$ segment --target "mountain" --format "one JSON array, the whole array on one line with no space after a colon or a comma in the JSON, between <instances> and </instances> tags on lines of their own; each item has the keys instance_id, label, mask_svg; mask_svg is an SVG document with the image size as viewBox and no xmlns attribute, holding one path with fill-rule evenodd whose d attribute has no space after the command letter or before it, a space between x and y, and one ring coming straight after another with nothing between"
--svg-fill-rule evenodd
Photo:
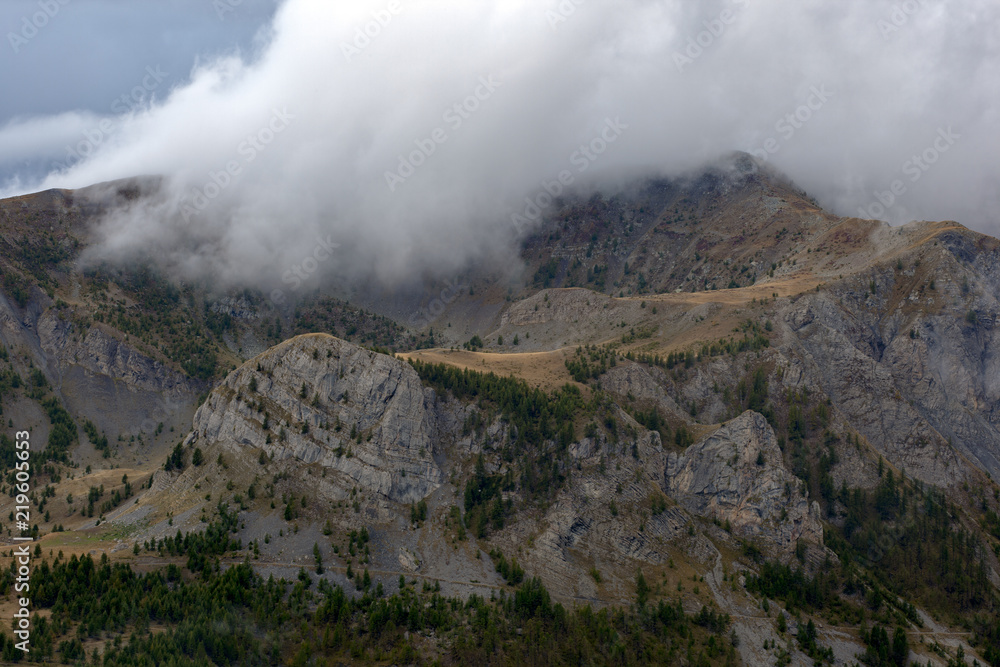
<instances>
[{"instance_id":1,"label":"mountain","mask_svg":"<svg viewBox=\"0 0 1000 667\"><path fill-rule=\"evenodd\" d=\"M194 632L211 662L318 663L326 659L395 663L660 662L691 664L899 664L902 659L944 665L967 659L1000 666L1000 486L1000 364L997 353L1000 242L951 222L914 222L900 227L828 214L784 176L747 155L735 154L692 175L638 179L622 186L561 197L520 246L521 267L475 268L419 291L387 296L376 290L319 290L282 310L251 286L222 293L206 284L172 281L151 263L115 265L80 261L102 213L155 191L158 181L147 179L0 200L0 398L10 430L30 429L35 465L32 510L42 551L64 554L45 565L54 580L82 586L76 559L106 553L115 567L187 586L184 600L229 601L217 612L250 625L200 624L156 611L143 614L171 629L164 641L133 616L93 624L39 582L59 627L46 626L50 657L100 653L107 664L126 664L130 650L194 656ZM0 437L7 487L13 487L14 442ZM130 644L104 645L138 626ZM219 596L233 584L251 598ZM279 593L267 576L290 581Z\"/></svg>"}]
</instances>

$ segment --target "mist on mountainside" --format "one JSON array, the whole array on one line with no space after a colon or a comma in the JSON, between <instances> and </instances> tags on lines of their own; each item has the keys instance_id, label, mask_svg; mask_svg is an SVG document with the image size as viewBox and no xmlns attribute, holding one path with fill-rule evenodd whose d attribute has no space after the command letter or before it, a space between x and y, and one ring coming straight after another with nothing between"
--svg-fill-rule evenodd
<instances>
[{"instance_id":1,"label":"mist on mountainside","mask_svg":"<svg viewBox=\"0 0 1000 667\"><path fill-rule=\"evenodd\" d=\"M158 195L114 211L103 220L87 260L153 258L175 275L293 291L324 277L347 281L374 277L383 285L398 286L421 274L450 275L472 262L509 266L513 239L530 229L557 195L646 174L679 174L735 150L744 150L784 171L821 203L838 214L891 220L955 219L977 230L996 232L998 90L993 83L1000 51L991 34L999 8L974 2L859 3L708 2L491 2L474 4L382 2L329 3L289 0L281 5L257 52L203 61L189 76L124 114L107 117L52 116L11 120L0 132L0 146L26 151L58 141L71 149L45 178L6 189L76 188L115 179L154 174L165 179Z\"/></svg>"}]
</instances>

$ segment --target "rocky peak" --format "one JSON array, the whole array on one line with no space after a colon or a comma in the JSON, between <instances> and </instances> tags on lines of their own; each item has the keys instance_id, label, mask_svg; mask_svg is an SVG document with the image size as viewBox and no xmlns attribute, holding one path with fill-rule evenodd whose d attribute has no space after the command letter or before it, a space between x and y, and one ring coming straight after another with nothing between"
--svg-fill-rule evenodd
<instances>
[{"instance_id":1,"label":"rocky peak","mask_svg":"<svg viewBox=\"0 0 1000 667\"><path fill-rule=\"evenodd\" d=\"M417 374L404 362L324 334L312 334L288 340L237 368L216 388L196 414L191 441L207 440L219 443L242 456L257 456L257 449L276 459L294 458L307 464L316 463L344 474L347 488L356 485L394 501L411 502L429 495L444 478L433 457L435 442L434 393L423 388Z\"/></svg>"},{"instance_id":2,"label":"rocky peak","mask_svg":"<svg viewBox=\"0 0 1000 667\"><path fill-rule=\"evenodd\" d=\"M730 524L734 533L743 536L761 536L785 551L794 549L799 539L822 544L822 527L819 520L820 508L801 494L800 481L785 467L773 430L761 414L749 410L720 427L714 434L688 448L683 454L670 454L665 473L666 492L673 496L688 510L701 516L714 518Z\"/></svg>"}]
</instances>

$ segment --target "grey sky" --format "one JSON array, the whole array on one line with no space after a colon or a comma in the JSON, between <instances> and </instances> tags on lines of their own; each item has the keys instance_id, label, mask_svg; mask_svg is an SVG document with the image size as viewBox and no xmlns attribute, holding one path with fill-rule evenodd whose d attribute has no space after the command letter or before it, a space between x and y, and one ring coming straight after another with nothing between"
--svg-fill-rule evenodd
<instances>
[{"instance_id":1,"label":"grey sky","mask_svg":"<svg viewBox=\"0 0 1000 667\"><path fill-rule=\"evenodd\" d=\"M836 212L904 222L911 219L951 219L996 234L1000 169L1000 4L985 0L786 0L487 0L472 3L425 0L286 0L255 52L250 38L266 9L235 32L229 22L252 5L247 0L220 23L209 1L173 4L177 15L149 3L96 3L74 0L19 54L27 59L10 86L42 101L25 102L18 119L0 128L0 155L64 154L75 141L81 152L43 179L24 175L0 191L77 186L137 174L163 174L169 184L161 200L107 220L100 254L106 257L150 251L185 273L276 282L331 239L342 248L315 273L374 272L389 284L426 268L447 274L471 259L493 255L512 232L511 214L527 213L565 174L575 188L636 173L681 173L735 149L755 151ZM204 66L154 90L155 103L123 118L105 118L107 102L136 84L160 54L173 53L179 72L194 53L223 54L233 42L244 45L238 56L200 59ZM70 27L70 8L103 7L101 20L79 18L105 39L88 41ZM58 70L66 59L81 61L77 75L101 82L99 96ZM201 37L167 40L164 26L190 23ZM195 21L180 7L198 7ZM57 114L84 107L91 113Z\"/></svg>"},{"instance_id":2,"label":"grey sky","mask_svg":"<svg viewBox=\"0 0 1000 667\"><path fill-rule=\"evenodd\" d=\"M105 115L165 97L170 89L187 81L195 62L238 51L251 59L255 52L254 36L269 24L277 5L276 0L224 0L220 6L211 0L31 0L4 0L0 5L0 88L0 127L17 119L51 116L73 112ZM26 156L11 150L0 152L0 183L19 172L22 178L43 175L51 165L51 148L38 141L26 148ZM149 67L161 74L154 90L139 90ZM65 133L72 136L76 127L69 123L63 125ZM65 140L58 148L58 159L64 159Z\"/></svg>"}]
</instances>

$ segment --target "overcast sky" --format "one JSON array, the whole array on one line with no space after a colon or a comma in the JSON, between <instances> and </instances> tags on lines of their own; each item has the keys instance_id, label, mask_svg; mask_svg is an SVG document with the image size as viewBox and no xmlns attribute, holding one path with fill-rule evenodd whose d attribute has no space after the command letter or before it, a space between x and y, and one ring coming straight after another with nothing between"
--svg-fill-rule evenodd
<instances>
[{"instance_id":1,"label":"overcast sky","mask_svg":"<svg viewBox=\"0 0 1000 667\"><path fill-rule=\"evenodd\" d=\"M903 222L913 219L955 219L976 229L997 234L1000 172L1000 4L990 0L849 0L809 1L547 0L456 2L425 0L284 0L200 0L0 2L0 84L7 93L0 98L0 194L83 185L139 174L166 175L168 188L158 201L105 222L106 255L152 250L188 273L275 280L310 256L334 255L316 273L373 266L384 281L398 280L428 266L446 272L495 250L497 239L510 234L512 213L531 218L531 200L545 204L545 187L557 191L560 174L575 186L629 174L675 173L696 167L734 149L750 151L774 164L834 212Z\"/></svg>"},{"instance_id":2,"label":"overcast sky","mask_svg":"<svg viewBox=\"0 0 1000 667\"><path fill-rule=\"evenodd\" d=\"M188 82L195 62L209 61L223 54L239 53L249 60L256 55L254 36L269 25L279 0L236 0L213 6L212 0L70 0L3 0L0 4L0 91L0 127L9 126L0 145L0 183L19 176L28 188L58 162L67 161L67 147L85 139L81 133L99 116L113 115L166 98L172 88ZM23 122L33 120L45 130L25 136ZM148 67L158 74L148 79Z\"/></svg>"}]
</instances>

